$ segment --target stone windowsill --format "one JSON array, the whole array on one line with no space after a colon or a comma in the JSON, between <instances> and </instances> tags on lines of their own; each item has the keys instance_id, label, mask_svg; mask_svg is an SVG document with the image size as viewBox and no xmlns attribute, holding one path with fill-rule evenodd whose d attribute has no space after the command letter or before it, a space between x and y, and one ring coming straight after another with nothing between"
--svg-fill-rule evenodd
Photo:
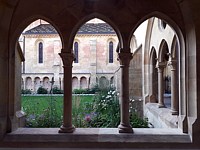
<instances>
[{"instance_id":1,"label":"stone windowsill","mask_svg":"<svg viewBox=\"0 0 200 150\"><path fill-rule=\"evenodd\" d=\"M103 147L118 148L133 147L137 146L141 147L152 146L151 143L161 144L161 147L170 143L174 143L174 145L179 144L187 144L191 143L189 135L183 133L178 129L163 129L141 128L134 128L134 134L118 133L118 128L77 128L74 133L58 133L59 128L20 128L12 133L8 133L0 143L0 147L30 147L28 146L37 147L78 147Z\"/></svg>"}]
</instances>

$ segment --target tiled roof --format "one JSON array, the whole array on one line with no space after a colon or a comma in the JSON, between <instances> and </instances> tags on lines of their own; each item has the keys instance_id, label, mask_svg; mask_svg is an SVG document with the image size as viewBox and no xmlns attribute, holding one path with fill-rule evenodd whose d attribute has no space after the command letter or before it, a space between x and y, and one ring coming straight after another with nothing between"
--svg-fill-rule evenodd
<instances>
[{"instance_id":1,"label":"tiled roof","mask_svg":"<svg viewBox=\"0 0 200 150\"><path fill-rule=\"evenodd\" d=\"M115 32L111 26L106 23L89 23L85 24L79 29L78 34L115 34ZM28 30L24 33L25 35L32 34L58 34L56 30L52 25L48 24L42 24L40 25L39 25L29 30Z\"/></svg>"},{"instance_id":2,"label":"tiled roof","mask_svg":"<svg viewBox=\"0 0 200 150\"><path fill-rule=\"evenodd\" d=\"M56 30L52 25L48 24L41 24L31 29L26 31L24 34L58 34Z\"/></svg>"},{"instance_id":3,"label":"tiled roof","mask_svg":"<svg viewBox=\"0 0 200 150\"><path fill-rule=\"evenodd\" d=\"M115 34L115 32L111 26L109 24L105 23L98 23L96 24L92 23L89 23L85 24L79 29L78 34Z\"/></svg>"}]
</instances>

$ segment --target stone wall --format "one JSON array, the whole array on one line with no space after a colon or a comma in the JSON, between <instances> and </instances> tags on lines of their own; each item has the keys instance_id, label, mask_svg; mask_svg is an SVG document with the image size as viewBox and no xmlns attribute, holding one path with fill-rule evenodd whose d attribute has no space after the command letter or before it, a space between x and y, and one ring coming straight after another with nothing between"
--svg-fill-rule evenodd
<instances>
[{"instance_id":1,"label":"stone wall","mask_svg":"<svg viewBox=\"0 0 200 150\"><path fill-rule=\"evenodd\" d=\"M137 100L142 98L142 45L140 45L136 50L133 55L133 57L130 63L129 70L129 94L130 98L134 99L138 99Z\"/></svg>"},{"instance_id":2,"label":"stone wall","mask_svg":"<svg viewBox=\"0 0 200 150\"><path fill-rule=\"evenodd\" d=\"M118 42L118 38L116 34L94 35L80 35L78 33L73 41L78 42L78 63L73 63L72 78L78 80L74 88L90 88L99 83L100 79L104 76L109 82L110 85L116 71L119 67L119 63L117 60L117 55L116 50ZM25 41L25 46L24 48L26 61L24 63L24 68L21 69L24 70L22 77L22 88L27 89L31 89L35 93L40 86L42 86L50 90L51 84L52 79L54 79L54 86L63 89L63 73L62 62L58 53L60 53L62 47L59 35L58 34L52 35L39 35L24 35ZM43 42L43 63L38 63L38 46L39 42ZM114 45L113 46L113 54L114 62L109 64L109 42L112 41ZM86 85L81 86L81 79L86 78ZM29 85L27 85L27 77L30 81ZM23 47L23 44L20 45Z\"/></svg>"},{"instance_id":3,"label":"stone wall","mask_svg":"<svg viewBox=\"0 0 200 150\"><path fill-rule=\"evenodd\" d=\"M15 105L14 103L15 114L14 114L12 119L13 123L12 122L13 127L11 128L16 129L19 127L24 127L25 123L25 114L21 109L21 88L20 90L19 86L21 83L21 62L25 60L20 47L18 43L17 46L15 50L15 82L14 87L15 85L14 89L15 89L14 101Z\"/></svg>"}]
</instances>

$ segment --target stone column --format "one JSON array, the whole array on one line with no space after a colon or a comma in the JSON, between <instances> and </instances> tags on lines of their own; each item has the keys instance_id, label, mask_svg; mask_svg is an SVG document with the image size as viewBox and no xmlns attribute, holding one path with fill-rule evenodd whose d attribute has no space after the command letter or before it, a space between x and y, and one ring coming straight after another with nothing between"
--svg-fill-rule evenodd
<instances>
[{"instance_id":1,"label":"stone column","mask_svg":"<svg viewBox=\"0 0 200 150\"><path fill-rule=\"evenodd\" d=\"M118 125L119 133L133 133L133 130L130 124L129 106L129 64L133 56L132 57L132 53L122 53L122 52L118 54L118 60L120 61L121 75L121 80L120 97L120 107L121 121L119 127Z\"/></svg>"},{"instance_id":2,"label":"stone column","mask_svg":"<svg viewBox=\"0 0 200 150\"><path fill-rule=\"evenodd\" d=\"M75 129L75 128L72 124L72 64L74 60L74 55L71 53L61 53L59 54L62 59L63 63L64 73L64 96L63 119L63 123L61 127L60 128L59 133L72 133Z\"/></svg>"},{"instance_id":3,"label":"stone column","mask_svg":"<svg viewBox=\"0 0 200 150\"><path fill-rule=\"evenodd\" d=\"M89 88L90 87L89 82L89 77L86 78L87 84L87 88Z\"/></svg>"},{"instance_id":4,"label":"stone column","mask_svg":"<svg viewBox=\"0 0 200 150\"><path fill-rule=\"evenodd\" d=\"M77 88L80 89L81 88L80 83L80 77L78 77L78 83Z\"/></svg>"},{"instance_id":5,"label":"stone column","mask_svg":"<svg viewBox=\"0 0 200 150\"><path fill-rule=\"evenodd\" d=\"M178 90L177 81L177 74L176 70L177 66L176 68L177 63L176 60L172 59L169 63L168 65L171 67L171 111L172 115L178 115L178 98L177 100L178 95L177 88Z\"/></svg>"},{"instance_id":6,"label":"stone column","mask_svg":"<svg viewBox=\"0 0 200 150\"><path fill-rule=\"evenodd\" d=\"M23 78L23 89L26 90L26 78Z\"/></svg>"},{"instance_id":7,"label":"stone column","mask_svg":"<svg viewBox=\"0 0 200 150\"><path fill-rule=\"evenodd\" d=\"M166 67L166 63L164 62L158 62L157 66L158 72L158 106L159 108L163 108L165 107L164 100L164 80L163 76L164 68Z\"/></svg>"},{"instance_id":8,"label":"stone column","mask_svg":"<svg viewBox=\"0 0 200 150\"><path fill-rule=\"evenodd\" d=\"M33 77L31 85L31 90L33 93L37 93L37 91L35 89L35 79Z\"/></svg>"}]
</instances>

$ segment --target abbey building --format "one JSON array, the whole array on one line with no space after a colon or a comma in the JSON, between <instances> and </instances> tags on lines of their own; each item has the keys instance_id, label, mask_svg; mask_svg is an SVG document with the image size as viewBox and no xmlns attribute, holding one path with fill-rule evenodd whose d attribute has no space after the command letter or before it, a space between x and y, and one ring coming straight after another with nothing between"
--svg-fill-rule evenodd
<instances>
[{"instance_id":1,"label":"abbey building","mask_svg":"<svg viewBox=\"0 0 200 150\"><path fill-rule=\"evenodd\" d=\"M117 60L117 54L116 52L118 44L118 39L116 34L112 27L106 23L101 21L96 23L87 23L82 26L77 33L74 40L72 50L75 56L75 59L73 63L72 78L72 83L73 89L86 88L90 88L95 85L100 84L100 86L114 86L114 77L119 69L119 63ZM29 89L33 92L37 92L38 87L43 87L50 90L53 81L53 86L63 90L63 65L59 54L61 51L62 46L61 41L59 35L54 27L46 22L43 21L44 24L40 24L41 20L37 20L37 21L31 24L39 24L33 28L28 30L23 33L20 43L24 53L25 60L22 64L22 89Z\"/></svg>"}]
</instances>

